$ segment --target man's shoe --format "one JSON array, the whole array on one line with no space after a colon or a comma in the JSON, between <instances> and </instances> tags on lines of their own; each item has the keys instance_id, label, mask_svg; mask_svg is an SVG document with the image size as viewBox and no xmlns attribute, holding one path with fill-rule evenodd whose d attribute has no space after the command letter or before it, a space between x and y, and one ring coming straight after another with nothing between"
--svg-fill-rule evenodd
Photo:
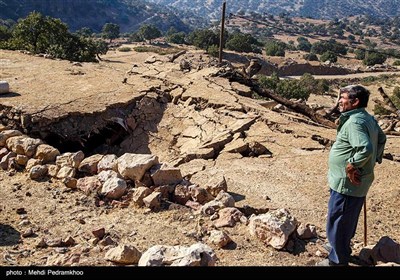
<instances>
[{"instance_id":1,"label":"man's shoe","mask_svg":"<svg viewBox=\"0 0 400 280\"><path fill-rule=\"evenodd\" d=\"M328 259L325 259L315 264L315 266L347 266L347 264L337 264L333 262Z\"/></svg>"}]
</instances>

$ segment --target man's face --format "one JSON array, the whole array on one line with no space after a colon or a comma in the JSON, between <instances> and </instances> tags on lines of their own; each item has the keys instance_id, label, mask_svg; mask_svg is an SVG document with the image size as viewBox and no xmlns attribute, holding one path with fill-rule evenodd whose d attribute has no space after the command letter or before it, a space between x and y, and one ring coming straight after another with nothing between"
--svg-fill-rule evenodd
<instances>
[{"instance_id":1,"label":"man's face","mask_svg":"<svg viewBox=\"0 0 400 280\"><path fill-rule=\"evenodd\" d=\"M357 98L353 99L350 99L348 93L346 92L342 92L344 93L341 93L339 101L339 111L341 112L345 112L357 108L358 100Z\"/></svg>"}]
</instances>

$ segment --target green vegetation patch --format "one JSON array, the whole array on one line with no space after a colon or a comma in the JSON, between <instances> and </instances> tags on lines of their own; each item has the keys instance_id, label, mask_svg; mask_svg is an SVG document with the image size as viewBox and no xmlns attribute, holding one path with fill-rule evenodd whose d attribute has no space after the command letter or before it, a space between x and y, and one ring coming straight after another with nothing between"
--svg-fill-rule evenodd
<instances>
[{"instance_id":1,"label":"green vegetation patch","mask_svg":"<svg viewBox=\"0 0 400 280\"><path fill-rule=\"evenodd\" d=\"M139 47L134 47L134 50L137 52L151 52L156 53L160 55L165 55L174 54L179 52L183 50L184 49L174 48L165 48L154 46L137 46Z\"/></svg>"},{"instance_id":2,"label":"green vegetation patch","mask_svg":"<svg viewBox=\"0 0 400 280\"><path fill-rule=\"evenodd\" d=\"M119 50L117 51L124 52L130 52L132 49L129 47L121 47L117 49Z\"/></svg>"}]
</instances>

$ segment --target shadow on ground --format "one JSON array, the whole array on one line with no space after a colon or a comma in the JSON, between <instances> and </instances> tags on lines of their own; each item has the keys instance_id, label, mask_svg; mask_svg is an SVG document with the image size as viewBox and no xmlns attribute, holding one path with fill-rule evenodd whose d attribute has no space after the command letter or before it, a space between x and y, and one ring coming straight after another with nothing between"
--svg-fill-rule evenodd
<instances>
[{"instance_id":1,"label":"shadow on ground","mask_svg":"<svg viewBox=\"0 0 400 280\"><path fill-rule=\"evenodd\" d=\"M229 191L229 194L234 198L235 202L238 202L244 200L246 197L243 195Z\"/></svg>"},{"instance_id":2,"label":"shadow on ground","mask_svg":"<svg viewBox=\"0 0 400 280\"><path fill-rule=\"evenodd\" d=\"M14 92L10 92L5 94L0 95L0 97L14 97L21 96L21 94Z\"/></svg>"},{"instance_id":3,"label":"shadow on ground","mask_svg":"<svg viewBox=\"0 0 400 280\"><path fill-rule=\"evenodd\" d=\"M15 229L11 226L2 224L0 224L0 246L10 246L18 244L20 239L20 233Z\"/></svg>"}]
</instances>

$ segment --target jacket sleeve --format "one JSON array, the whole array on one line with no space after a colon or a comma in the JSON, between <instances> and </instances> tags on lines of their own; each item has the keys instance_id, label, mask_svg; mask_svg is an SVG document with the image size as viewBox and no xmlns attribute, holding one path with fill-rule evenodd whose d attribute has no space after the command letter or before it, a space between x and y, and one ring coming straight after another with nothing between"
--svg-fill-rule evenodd
<instances>
[{"instance_id":1,"label":"jacket sleeve","mask_svg":"<svg viewBox=\"0 0 400 280\"><path fill-rule=\"evenodd\" d=\"M348 141L352 148L352 156L348 160L354 167L359 168L363 167L373 155L373 145L369 136L367 128L363 124L356 122L350 122L348 125Z\"/></svg>"},{"instance_id":2,"label":"jacket sleeve","mask_svg":"<svg viewBox=\"0 0 400 280\"><path fill-rule=\"evenodd\" d=\"M386 136L379 125L377 123L378 131L378 136L377 151L376 162L380 164L382 161L384 149L386 142L387 138Z\"/></svg>"}]
</instances>

